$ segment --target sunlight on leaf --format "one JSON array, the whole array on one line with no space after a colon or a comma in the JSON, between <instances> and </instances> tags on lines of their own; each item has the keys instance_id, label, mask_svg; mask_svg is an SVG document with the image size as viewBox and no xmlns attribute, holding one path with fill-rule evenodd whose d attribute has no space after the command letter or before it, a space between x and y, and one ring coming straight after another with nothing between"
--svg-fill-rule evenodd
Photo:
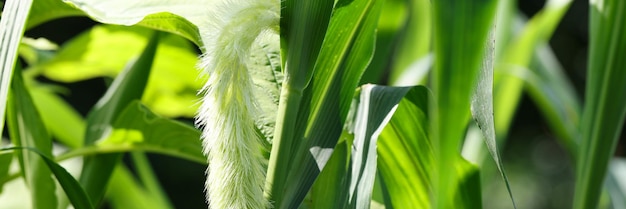
<instances>
[{"instance_id":1,"label":"sunlight on leaf","mask_svg":"<svg viewBox=\"0 0 626 209\"><path fill-rule=\"evenodd\" d=\"M141 27L130 27L106 25L94 27L71 40L62 47L52 59L40 65L33 66L30 70L38 72L53 80L64 82L75 82L102 76L114 77L122 70L129 60L138 55L146 45L152 31ZM196 91L202 87L204 79L198 79L198 73L195 67L197 56L191 44L179 37L171 35L163 35L156 53L155 61L143 100L152 109L162 115L170 117L192 117L196 113L198 97Z\"/></svg>"}]
</instances>

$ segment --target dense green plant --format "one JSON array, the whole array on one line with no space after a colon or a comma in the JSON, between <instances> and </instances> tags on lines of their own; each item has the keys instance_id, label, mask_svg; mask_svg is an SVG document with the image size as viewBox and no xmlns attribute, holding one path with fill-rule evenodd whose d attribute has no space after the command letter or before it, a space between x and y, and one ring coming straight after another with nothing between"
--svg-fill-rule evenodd
<instances>
[{"instance_id":1,"label":"dense green plant","mask_svg":"<svg viewBox=\"0 0 626 209\"><path fill-rule=\"evenodd\" d=\"M516 13L513 0L355 0L277 1L255 0L124 1L70 0L6 0L0 21L0 113L5 114L11 144L0 149L0 186L23 177L32 202L20 204L36 208L96 208L106 199L113 208L173 208L151 169L144 152L164 154L208 165L206 189L209 208L483 208L480 166L494 162L515 207L515 187L510 188L498 146L506 139L520 95L525 89L540 108L560 142L576 163L576 187L573 208L623 207L625 190L613 182L623 181L624 161L612 158L626 113L626 64L621 57L626 56L626 3L619 0L590 0L590 49L585 101L581 103L545 44L572 2L567 0L549 0L538 14L526 21ZM106 92L84 118L58 95L64 90L35 79L42 76L58 82L74 82L97 77L113 78ZM86 16L101 23L60 46L43 39L23 37L24 31L51 20L72 16ZM197 111L199 128L170 118L182 116L192 117ZM124 153L129 153L138 179L120 159ZM611 203L600 200L604 179ZM63 161L80 158L82 162L60 165ZM383 73L390 73L389 81L380 80ZM57 155L53 147L61 147L66 151ZM386 83L390 86L369 84L365 82ZM64 193L55 192L60 185ZM194 49L202 50L199 58ZM207 74L196 71L195 65ZM489 154L494 161L484 159Z\"/></svg>"}]
</instances>

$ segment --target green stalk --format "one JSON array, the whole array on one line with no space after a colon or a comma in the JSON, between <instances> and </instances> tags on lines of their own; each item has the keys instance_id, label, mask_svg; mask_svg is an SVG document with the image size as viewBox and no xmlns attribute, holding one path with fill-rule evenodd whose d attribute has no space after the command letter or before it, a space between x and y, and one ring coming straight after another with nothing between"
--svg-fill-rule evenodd
<instances>
[{"instance_id":1,"label":"green stalk","mask_svg":"<svg viewBox=\"0 0 626 209\"><path fill-rule=\"evenodd\" d=\"M626 114L626 98L622 95L626 95L626 60L622 59L626 56L626 3L622 0L606 0L604 1L591 1L590 10L590 47L588 71L588 81L585 94L585 104L581 123L582 141L578 151L576 188L574 199L574 208L578 209L591 208L596 208L600 199L600 195L608 164L612 158L619 138Z\"/></svg>"},{"instance_id":2,"label":"green stalk","mask_svg":"<svg viewBox=\"0 0 626 209\"><path fill-rule=\"evenodd\" d=\"M275 130L275 136L273 140L272 148L267 173L265 191L266 198L272 200L273 204L278 206L281 204L286 181L292 154L293 142L295 134L297 117L303 93L302 88L293 88L292 80L287 78L287 82L282 86L280 102L279 104Z\"/></svg>"},{"instance_id":3,"label":"green stalk","mask_svg":"<svg viewBox=\"0 0 626 209\"><path fill-rule=\"evenodd\" d=\"M281 92L271 153L266 176L265 197L271 201L275 208L281 208L286 187L287 178L295 155L293 149L297 149L304 132L296 129L297 125L307 118L298 118L305 89L311 80L316 62L327 28L334 2L330 0L302 1L294 0L281 1L281 15L280 26L282 65L284 71L285 79Z\"/></svg>"}]
</instances>

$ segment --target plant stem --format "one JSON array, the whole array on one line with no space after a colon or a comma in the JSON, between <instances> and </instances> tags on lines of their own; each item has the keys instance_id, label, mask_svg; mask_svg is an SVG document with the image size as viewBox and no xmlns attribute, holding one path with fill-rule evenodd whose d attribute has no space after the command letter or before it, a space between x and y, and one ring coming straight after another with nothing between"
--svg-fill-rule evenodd
<instances>
[{"instance_id":1,"label":"plant stem","mask_svg":"<svg viewBox=\"0 0 626 209\"><path fill-rule=\"evenodd\" d=\"M302 98L302 88L293 88L292 82L293 80L286 77L286 83L282 86L281 96L279 104L275 130L275 136L273 140L271 153L267 173L265 191L266 198L270 200L276 206L280 206L285 188L285 182L290 165L289 165L292 154L293 140L295 140L295 128L299 109Z\"/></svg>"}]
</instances>

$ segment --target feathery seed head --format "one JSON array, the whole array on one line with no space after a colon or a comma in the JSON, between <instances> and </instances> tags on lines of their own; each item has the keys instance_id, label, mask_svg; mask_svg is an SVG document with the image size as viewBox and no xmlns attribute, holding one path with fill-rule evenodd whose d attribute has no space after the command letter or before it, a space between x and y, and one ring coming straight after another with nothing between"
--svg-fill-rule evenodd
<instances>
[{"instance_id":1,"label":"feathery seed head","mask_svg":"<svg viewBox=\"0 0 626 209\"><path fill-rule=\"evenodd\" d=\"M209 208L218 209L257 209L270 207L269 203L263 196L263 187L265 179L265 173L264 168L265 160L261 154L262 142L255 129L254 119L257 109L253 93L253 83L246 64L248 60L250 48L259 35L268 30L276 28L279 22L280 15L279 2L263 0L243 0L241 1L226 1L223 5L216 7L212 13L214 17L203 34L205 42L206 52L201 58L198 67L210 76L206 84L200 92L203 96L202 103L197 118L197 124L202 127L203 151L208 158L207 180L205 184Z\"/></svg>"}]
</instances>

